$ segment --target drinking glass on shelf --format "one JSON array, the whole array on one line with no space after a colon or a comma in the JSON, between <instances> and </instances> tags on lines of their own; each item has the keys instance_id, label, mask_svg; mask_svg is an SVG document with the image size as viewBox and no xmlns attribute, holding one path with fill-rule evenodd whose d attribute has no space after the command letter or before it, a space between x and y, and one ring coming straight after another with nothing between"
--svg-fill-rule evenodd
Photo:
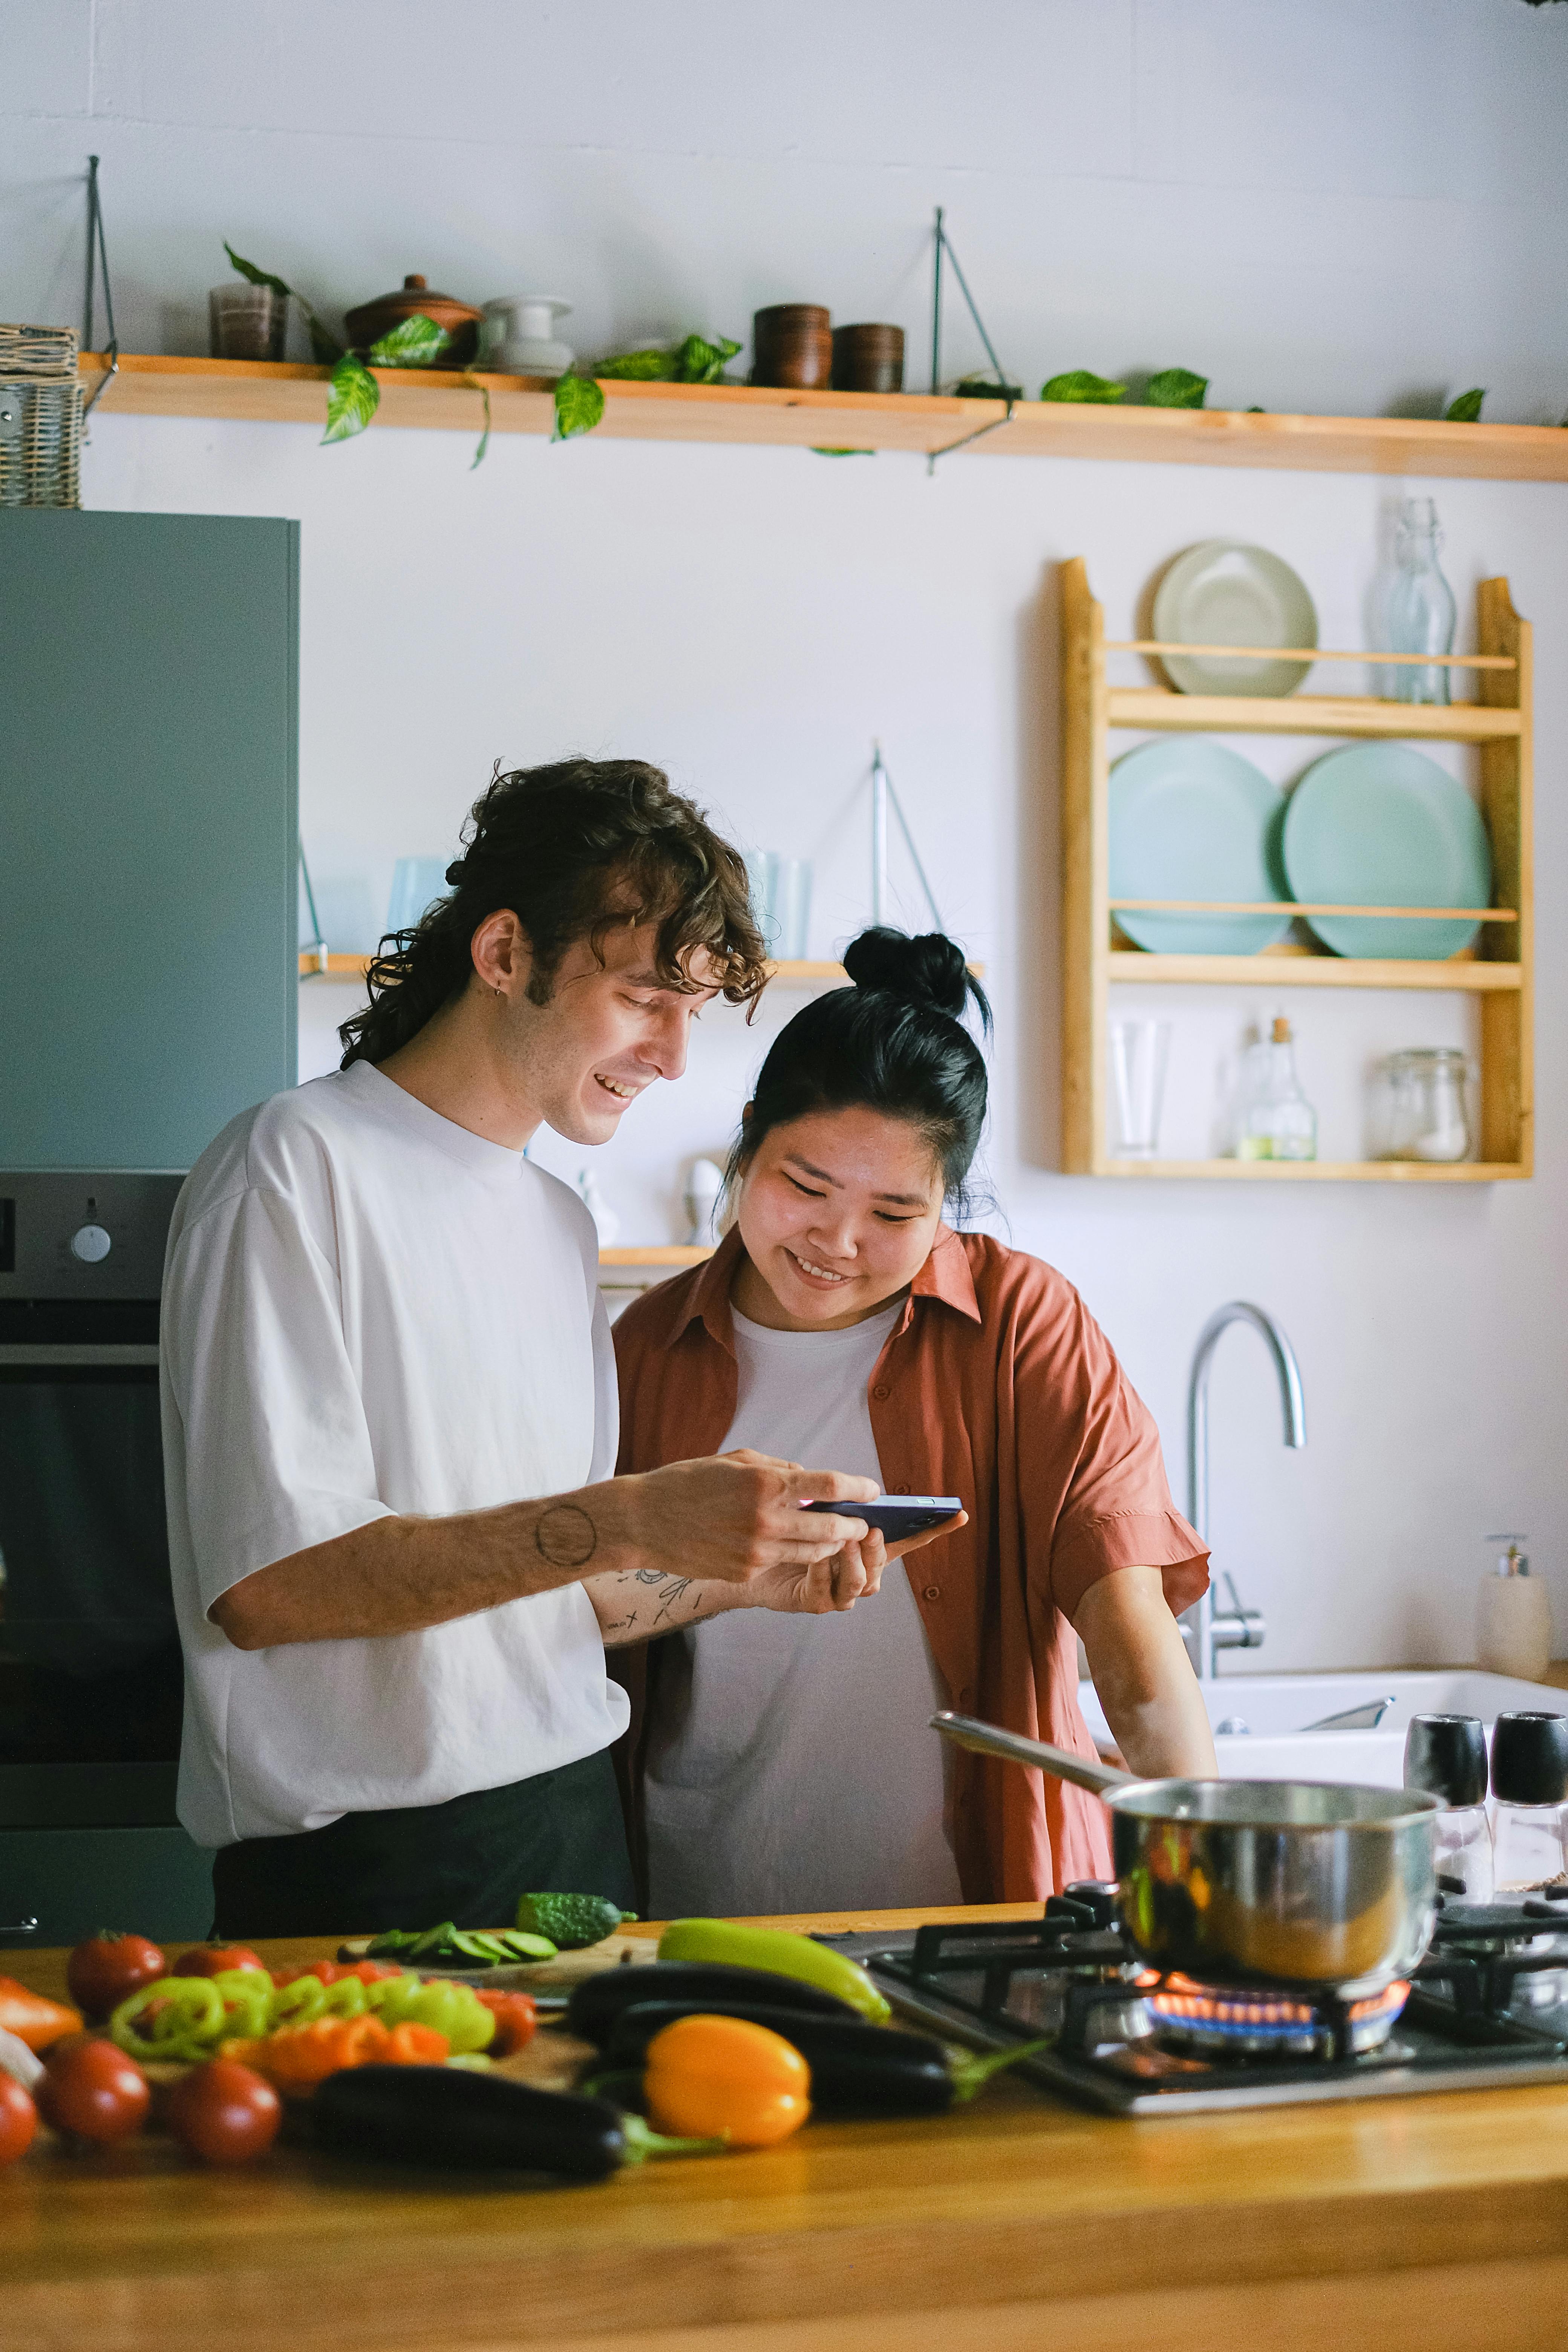
<instances>
[{"instance_id":1,"label":"drinking glass on shelf","mask_svg":"<svg viewBox=\"0 0 1568 2352\"><path fill-rule=\"evenodd\" d=\"M389 933L415 928L431 903L447 894L446 874L447 859L437 856L399 857L395 867L386 928Z\"/></svg>"},{"instance_id":2,"label":"drinking glass on shelf","mask_svg":"<svg viewBox=\"0 0 1568 2352\"><path fill-rule=\"evenodd\" d=\"M1110 1024L1110 1039L1113 1119L1112 1151L1116 1158L1152 1160L1156 1156L1172 1023L1156 1019L1131 1019Z\"/></svg>"},{"instance_id":3,"label":"drinking glass on shelf","mask_svg":"<svg viewBox=\"0 0 1568 2352\"><path fill-rule=\"evenodd\" d=\"M776 856L772 859L772 918L774 934L773 953L780 961L803 961L806 955L813 870L811 860Z\"/></svg>"},{"instance_id":4,"label":"drinking glass on shelf","mask_svg":"<svg viewBox=\"0 0 1568 2352\"><path fill-rule=\"evenodd\" d=\"M279 361L284 357L289 298L265 285L256 285L237 278L209 292L211 356L223 359Z\"/></svg>"}]
</instances>

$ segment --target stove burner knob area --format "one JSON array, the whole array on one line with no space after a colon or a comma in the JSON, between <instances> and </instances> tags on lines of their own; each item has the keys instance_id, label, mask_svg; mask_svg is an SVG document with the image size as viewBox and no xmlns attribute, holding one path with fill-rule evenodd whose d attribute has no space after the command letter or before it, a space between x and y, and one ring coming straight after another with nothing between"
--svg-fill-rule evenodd
<instances>
[{"instance_id":1,"label":"stove burner knob area","mask_svg":"<svg viewBox=\"0 0 1568 2352\"><path fill-rule=\"evenodd\" d=\"M69 1245L72 1255L79 1262L86 1265L97 1265L108 1256L112 1245L111 1234L99 1223L89 1222L79 1227L71 1236Z\"/></svg>"},{"instance_id":2,"label":"stove burner knob area","mask_svg":"<svg viewBox=\"0 0 1568 2352\"><path fill-rule=\"evenodd\" d=\"M1078 1881L1069 1884L1061 1891L1068 1899L1081 1906L1090 1913L1096 1929L1108 1929L1116 1927L1118 1916L1118 1888L1115 1882Z\"/></svg>"}]
</instances>

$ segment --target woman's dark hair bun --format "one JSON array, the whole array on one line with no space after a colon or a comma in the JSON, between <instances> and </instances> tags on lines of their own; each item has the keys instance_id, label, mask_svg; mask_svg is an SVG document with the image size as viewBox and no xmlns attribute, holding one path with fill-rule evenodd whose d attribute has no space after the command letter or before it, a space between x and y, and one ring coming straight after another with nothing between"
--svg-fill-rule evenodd
<instances>
[{"instance_id":1,"label":"woman's dark hair bun","mask_svg":"<svg viewBox=\"0 0 1568 2352\"><path fill-rule=\"evenodd\" d=\"M740 1177L771 1129L816 1112L864 1107L909 1122L922 1133L940 1169L945 1197L962 1217L972 1204L966 1182L984 1123L988 1090L985 1059L963 1018L972 997L989 1033L992 1019L984 992L968 972L961 948L939 932L916 938L879 925L862 933L846 950L845 967L855 986L830 988L809 1002L781 1029L764 1060L729 1165L731 1181Z\"/></svg>"},{"instance_id":2,"label":"woman's dark hair bun","mask_svg":"<svg viewBox=\"0 0 1568 2352\"><path fill-rule=\"evenodd\" d=\"M945 934L935 932L911 937L888 926L870 927L849 944L843 956L846 971L858 989L880 991L916 1005L931 1007L962 1020L973 994L988 1029L989 1007L985 995L968 971L962 948Z\"/></svg>"}]
</instances>

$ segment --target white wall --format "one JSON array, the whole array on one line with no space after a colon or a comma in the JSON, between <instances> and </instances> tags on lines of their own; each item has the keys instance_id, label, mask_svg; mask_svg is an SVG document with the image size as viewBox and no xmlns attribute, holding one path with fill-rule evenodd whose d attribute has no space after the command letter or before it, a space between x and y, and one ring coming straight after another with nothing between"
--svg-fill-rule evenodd
<instances>
[{"instance_id":1,"label":"white wall","mask_svg":"<svg viewBox=\"0 0 1568 2352\"><path fill-rule=\"evenodd\" d=\"M879 732L952 927L986 963L999 1019L989 1172L1013 1234L1080 1283L1159 1416L1178 1480L1184 1364L1203 1317L1225 1297L1254 1297L1281 1316L1304 1365L1310 1446L1286 1455L1260 1350L1227 1339L1215 1381L1214 1527L1221 1559L1269 1612L1268 1666L1462 1656L1488 1529L1528 1528L1568 1643L1568 1472L1564 1468L1564 964L1551 885L1568 866L1560 792L1568 568L1563 489L973 459L926 472L918 459L500 440L477 475L463 438L384 431L326 452L310 430L100 416L83 475L92 506L295 514L303 521L302 814L318 877L379 919L395 856L444 848L490 767L579 750L653 757L744 836L817 860L816 953L844 940L866 912L866 762ZM127 347L197 349L219 236L341 300L376 292L412 268L476 298L529 280L576 297L586 351L647 328L742 327L754 302L799 295L920 327L929 206L942 200L1008 364L1211 368L1218 400L1369 410L1484 381L1499 415L1555 416L1568 404L1561 128L1568 89L1568 15L1501 0L1006 6L796 9L788 26L719 8L602 5L589 19L524 8L139 6L84 2L0 16L5 54L0 315L71 319L79 295L79 159L100 152L121 328ZM1328 644L1362 641L1391 498L1404 486L1436 495L1462 611L1485 574L1506 571L1540 644L1541 1175L1527 1188L1104 1184L1056 1176L1054 562L1081 551L1119 634L1152 572L1193 540L1232 531L1277 549L1308 578ZM637 1108L599 1164L630 1239L671 1238L685 1162L722 1146L781 1005L753 1027L710 1012L688 1079ZM1308 1088L1352 1149L1360 1071L1374 1051L1467 1034L1455 999L1294 1002ZM1216 1058L1268 1002L1229 996L1179 999L1178 1111L1212 1095ZM349 994L309 984L304 1066L322 1067ZM1297 774L1314 746L1240 743L1275 775Z\"/></svg>"}]
</instances>

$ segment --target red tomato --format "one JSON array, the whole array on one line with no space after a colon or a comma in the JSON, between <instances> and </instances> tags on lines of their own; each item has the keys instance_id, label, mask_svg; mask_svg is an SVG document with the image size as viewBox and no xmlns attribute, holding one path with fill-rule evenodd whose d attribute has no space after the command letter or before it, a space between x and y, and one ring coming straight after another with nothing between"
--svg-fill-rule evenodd
<instances>
[{"instance_id":1,"label":"red tomato","mask_svg":"<svg viewBox=\"0 0 1568 2352\"><path fill-rule=\"evenodd\" d=\"M165 1974L166 1957L155 1944L139 1935L102 1929L97 1936L76 1947L68 1964L68 1984L72 2000L89 2017L103 2018L129 1995Z\"/></svg>"},{"instance_id":2,"label":"red tomato","mask_svg":"<svg viewBox=\"0 0 1568 2352\"><path fill-rule=\"evenodd\" d=\"M28 2092L9 2074L0 2072L0 2167L6 2166L25 2154L34 2138L37 2118L35 2103Z\"/></svg>"},{"instance_id":3,"label":"red tomato","mask_svg":"<svg viewBox=\"0 0 1568 2352\"><path fill-rule=\"evenodd\" d=\"M170 2128L184 2147L208 2163L222 2165L244 2164L265 2153L278 2135L282 2116L282 2105L274 2088L252 2069L231 2060L217 2059L193 2069L172 2092L167 2109Z\"/></svg>"},{"instance_id":4,"label":"red tomato","mask_svg":"<svg viewBox=\"0 0 1568 2352\"><path fill-rule=\"evenodd\" d=\"M532 1999L524 1992L479 1990L479 2000L492 2012L495 2020L494 2036L487 2051L493 2057L506 2057L523 2048L531 2039L537 2025L537 2007Z\"/></svg>"},{"instance_id":5,"label":"red tomato","mask_svg":"<svg viewBox=\"0 0 1568 2352\"><path fill-rule=\"evenodd\" d=\"M174 1964L169 1972L174 1975L209 1977L235 1969L252 1969L266 1971L264 1963L253 1949L243 1945L210 1942L186 1951Z\"/></svg>"},{"instance_id":6,"label":"red tomato","mask_svg":"<svg viewBox=\"0 0 1568 2352\"><path fill-rule=\"evenodd\" d=\"M55 2129L92 2141L109 2143L132 2134L144 2121L150 2103L149 2084L138 2066L111 2042L100 2039L75 2041L51 2058L37 2086L37 2110Z\"/></svg>"}]
</instances>

